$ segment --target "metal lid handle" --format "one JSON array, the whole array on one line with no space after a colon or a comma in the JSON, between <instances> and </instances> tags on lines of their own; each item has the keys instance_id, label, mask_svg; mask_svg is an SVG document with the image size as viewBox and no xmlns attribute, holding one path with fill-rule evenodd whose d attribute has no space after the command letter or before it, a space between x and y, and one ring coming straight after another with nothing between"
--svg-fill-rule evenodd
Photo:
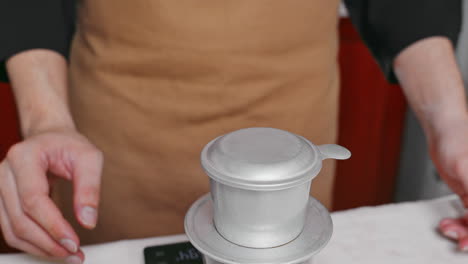
<instances>
[{"instance_id":1,"label":"metal lid handle","mask_svg":"<svg viewBox=\"0 0 468 264\"><path fill-rule=\"evenodd\" d=\"M351 157L351 152L347 149L339 145L333 144L326 144L318 146L320 153L321 151L322 158L323 160L332 158L333 159L343 160L347 159Z\"/></svg>"}]
</instances>

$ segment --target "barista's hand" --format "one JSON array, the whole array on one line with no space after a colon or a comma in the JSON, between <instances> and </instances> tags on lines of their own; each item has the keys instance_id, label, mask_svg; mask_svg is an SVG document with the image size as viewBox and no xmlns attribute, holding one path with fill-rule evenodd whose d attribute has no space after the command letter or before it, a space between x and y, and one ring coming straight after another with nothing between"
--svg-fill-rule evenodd
<instances>
[{"instance_id":1,"label":"barista's hand","mask_svg":"<svg viewBox=\"0 0 468 264\"><path fill-rule=\"evenodd\" d=\"M458 194L465 207L468 208L468 120L464 121L456 121L447 123L441 131L433 134L429 141L432 158L441 176L453 191ZM468 251L468 217L464 217L457 219L445 219L440 222L439 227L442 234L458 242L460 250L464 251Z\"/></svg>"},{"instance_id":2,"label":"barista's hand","mask_svg":"<svg viewBox=\"0 0 468 264\"><path fill-rule=\"evenodd\" d=\"M395 73L398 78L409 103L417 116L426 134L428 141L432 158L441 176L452 189L456 193L460 196L465 206L468 207L468 111L464 83L458 67L455 55L455 50L451 42L447 37L434 36L421 39L413 43L400 52L396 57L393 64ZM468 225L463 221L443 220L440 225L440 229L444 234L455 237L450 231L456 232L457 240L462 250L468 247Z\"/></svg>"},{"instance_id":3,"label":"barista's hand","mask_svg":"<svg viewBox=\"0 0 468 264\"><path fill-rule=\"evenodd\" d=\"M49 197L50 186L47 174L51 173L56 176L72 181L74 188L74 210L77 218L81 225L90 229L96 225L101 173L103 158L101 152L85 138L71 129L44 132L33 135L24 141L13 146L9 151L6 158L0 164L0 223L5 240L10 246L35 255L49 257L66 258L68 263L82 263L85 258L79 247L79 239L69 223L64 218L54 203Z\"/></svg>"}]
</instances>

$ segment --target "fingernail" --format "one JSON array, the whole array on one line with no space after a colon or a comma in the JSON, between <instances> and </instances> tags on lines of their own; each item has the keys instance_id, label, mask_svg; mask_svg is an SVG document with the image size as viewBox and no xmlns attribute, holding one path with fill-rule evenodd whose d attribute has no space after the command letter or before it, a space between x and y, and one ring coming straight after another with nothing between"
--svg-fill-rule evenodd
<instances>
[{"instance_id":1,"label":"fingernail","mask_svg":"<svg viewBox=\"0 0 468 264\"><path fill-rule=\"evenodd\" d=\"M76 253L78 251L78 247L76 243L70 239L66 238L68 239L64 239L60 240L60 244L65 248L72 253Z\"/></svg>"},{"instance_id":2,"label":"fingernail","mask_svg":"<svg viewBox=\"0 0 468 264\"><path fill-rule=\"evenodd\" d=\"M450 238L452 239L456 239L454 240L458 239L458 234L454 231L448 231L444 233L445 236Z\"/></svg>"},{"instance_id":3,"label":"fingernail","mask_svg":"<svg viewBox=\"0 0 468 264\"><path fill-rule=\"evenodd\" d=\"M82 260L77 256L70 256L65 259L65 263L70 264L82 264Z\"/></svg>"},{"instance_id":4,"label":"fingernail","mask_svg":"<svg viewBox=\"0 0 468 264\"><path fill-rule=\"evenodd\" d=\"M83 207L81 211L81 219L84 225L85 225L89 227L94 228L96 224L97 218L97 213L96 209L92 208L93 207L85 206L87 207Z\"/></svg>"}]
</instances>

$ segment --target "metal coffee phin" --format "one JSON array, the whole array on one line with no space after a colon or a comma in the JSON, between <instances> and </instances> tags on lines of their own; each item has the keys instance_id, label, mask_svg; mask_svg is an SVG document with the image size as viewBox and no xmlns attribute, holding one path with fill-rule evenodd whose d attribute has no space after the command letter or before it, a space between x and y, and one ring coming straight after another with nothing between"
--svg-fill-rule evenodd
<instances>
[{"instance_id":1,"label":"metal coffee phin","mask_svg":"<svg viewBox=\"0 0 468 264\"><path fill-rule=\"evenodd\" d=\"M213 203L214 225L219 234L227 240L241 246L253 248L269 248L281 246L293 240L301 234L305 224L311 182L321 169L323 160L328 158L341 159L346 159L350 157L350 151L340 146L332 144L316 146L306 139L290 132L271 128L248 128L229 133L215 139L206 145L202 152L201 158L202 166L210 178L211 195Z\"/></svg>"}]
</instances>

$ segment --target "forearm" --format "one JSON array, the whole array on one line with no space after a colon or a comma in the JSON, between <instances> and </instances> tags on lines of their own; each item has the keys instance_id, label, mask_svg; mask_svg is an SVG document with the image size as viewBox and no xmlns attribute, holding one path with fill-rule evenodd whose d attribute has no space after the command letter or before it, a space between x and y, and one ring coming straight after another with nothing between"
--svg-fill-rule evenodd
<instances>
[{"instance_id":1,"label":"forearm","mask_svg":"<svg viewBox=\"0 0 468 264\"><path fill-rule=\"evenodd\" d=\"M20 120L21 129L24 136L28 136L49 129L73 129L74 125L69 111L67 95L67 64L64 58L56 52L47 50L30 50L18 54L10 58L7 62L7 69L17 103Z\"/></svg>"},{"instance_id":2,"label":"forearm","mask_svg":"<svg viewBox=\"0 0 468 264\"><path fill-rule=\"evenodd\" d=\"M448 39L441 37L432 37L416 42L401 52L396 58L394 64L394 70L402 86L404 92L409 102L421 123L425 131L427 136L431 137L452 126L457 123L468 120L465 92L463 82L455 59L453 47Z\"/></svg>"}]
</instances>

